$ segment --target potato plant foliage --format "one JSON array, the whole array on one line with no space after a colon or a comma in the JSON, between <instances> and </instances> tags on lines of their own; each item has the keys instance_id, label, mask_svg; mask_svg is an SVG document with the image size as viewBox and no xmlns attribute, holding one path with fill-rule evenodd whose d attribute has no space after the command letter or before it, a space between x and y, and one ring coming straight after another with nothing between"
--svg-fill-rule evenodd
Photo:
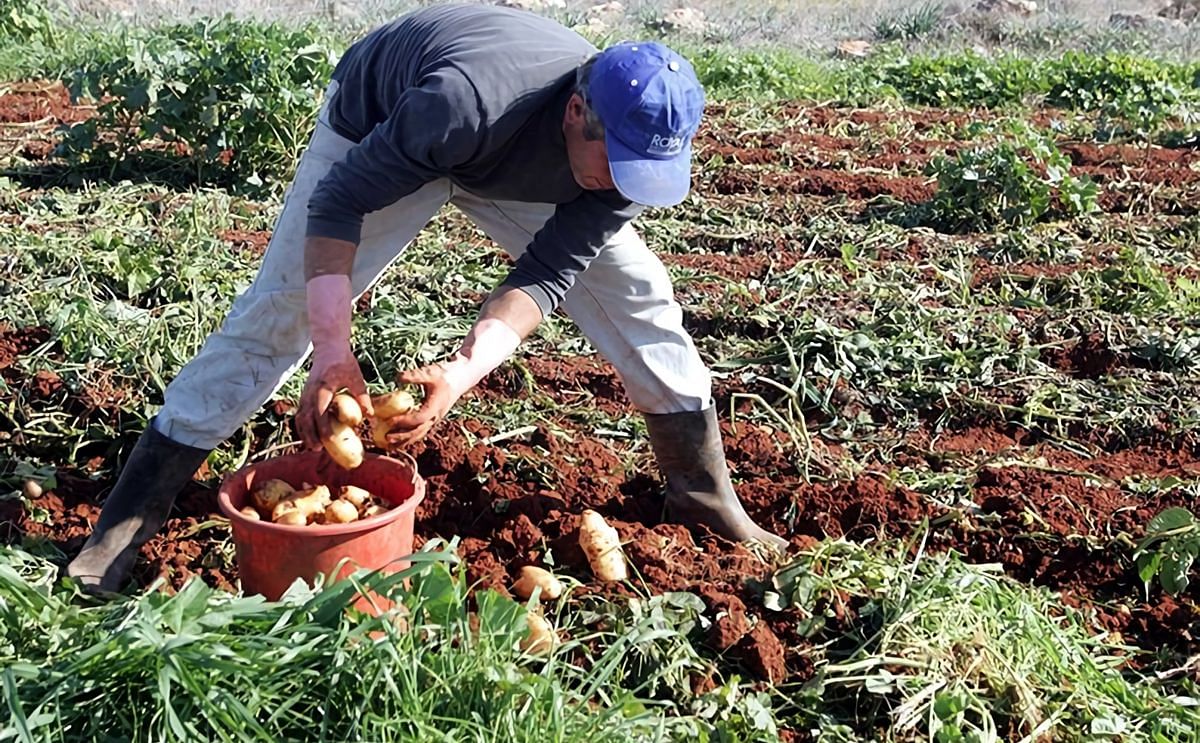
<instances>
[{"instance_id":1,"label":"potato plant foliage","mask_svg":"<svg viewBox=\"0 0 1200 743\"><path fill-rule=\"evenodd\" d=\"M966 149L953 156L940 155L931 162L927 172L937 177L938 189L934 199L924 207L928 213L927 220L937 227L951 231L976 230L1000 225L1023 226L1053 215L1074 216L1096 210L1097 186L1086 176L1075 176L1070 173L1070 160L1048 139L1030 137Z\"/></svg>"},{"instance_id":2,"label":"potato plant foliage","mask_svg":"<svg viewBox=\"0 0 1200 743\"><path fill-rule=\"evenodd\" d=\"M279 25L241 22L228 17L172 26L151 34L136 32L124 37L117 53L107 50L85 60L67 81L73 98L85 97L100 102L95 117L71 127L65 134L61 151L74 167L84 170L108 170L110 174L133 168L189 173L198 181L234 186L244 191L263 190L268 182L287 177L308 133L336 57L314 28L286 28Z\"/></svg>"}]
</instances>

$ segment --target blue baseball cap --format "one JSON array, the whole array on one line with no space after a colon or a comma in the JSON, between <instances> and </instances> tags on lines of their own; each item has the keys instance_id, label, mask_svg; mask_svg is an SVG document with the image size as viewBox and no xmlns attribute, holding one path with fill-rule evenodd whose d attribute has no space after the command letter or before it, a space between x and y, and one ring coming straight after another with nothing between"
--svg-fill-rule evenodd
<instances>
[{"instance_id":1,"label":"blue baseball cap","mask_svg":"<svg viewBox=\"0 0 1200 743\"><path fill-rule=\"evenodd\" d=\"M680 203L689 192L691 173L691 141L700 123L705 100L703 89L689 61L664 45L654 42L621 42L602 51L593 64L588 85L588 104L605 125L607 155L614 184L620 193L631 201L648 206L670 206Z\"/></svg>"}]
</instances>

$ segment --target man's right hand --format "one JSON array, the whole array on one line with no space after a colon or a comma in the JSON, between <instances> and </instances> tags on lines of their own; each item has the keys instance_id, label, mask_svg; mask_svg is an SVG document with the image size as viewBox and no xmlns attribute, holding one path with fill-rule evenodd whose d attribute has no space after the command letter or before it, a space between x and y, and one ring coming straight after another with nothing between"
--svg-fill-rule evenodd
<instances>
[{"instance_id":1,"label":"man's right hand","mask_svg":"<svg viewBox=\"0 0 1200 743\"><path fill-rule=\"evenodd\" d=\"M357 401L365 416L373 415L370 397L357 360L348 346L342 349L314 349L312 368L301 396L295 420L298 434L305 448L312 449L319 447L322 440L332 435L331 420L327 412L334 395L345 389Z\"/></svg>"},{"instance_id":2,"label":"man's right hand","mask_svg":"<svg viewBox=\"0 0 1200 743\"><path fill-rule=\"evenodd\" d=\"M315 448L332 434L331 422L326 413L335 394L345 389L357 400L365 415L373 415L373 409L359 365L350 347L352 286L348 275L338 273L313 276L306 283L308 318L313 346L312 367L301 398L296 418L297 433L306 449Z\"/></svg>"}]
</instances>

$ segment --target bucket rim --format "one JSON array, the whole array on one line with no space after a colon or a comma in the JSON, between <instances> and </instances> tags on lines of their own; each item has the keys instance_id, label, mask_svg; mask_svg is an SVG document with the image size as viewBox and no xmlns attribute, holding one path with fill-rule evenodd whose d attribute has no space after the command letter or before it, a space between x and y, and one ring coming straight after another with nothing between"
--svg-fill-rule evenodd
<instances>
[{"instance_id":1,"label":"bucket rim","mask_svg":"<svg viewBox=\"0 0 1200 743\"><path fill-rule=\"evenodd\" d=\"M263 520L252 520L241 514L232 504L230 493L232 482L245 477L267 462L274 462L280 459L322 456L320 450L294 453L268 459L250 464L224 476L218 491L218 504L221 511L230 520L233 527L264 533L286 534L295 536L309 535L315 538L343 536L374 530L415 511L424 498L426 487L424 479L418 474L416 459L404 452L385 455L368 452L364 454L364 459L393 461L408 467L412 478L413 492L403 503L375 516L342 524L285 525Z\"/></svg>"}]
</instances>

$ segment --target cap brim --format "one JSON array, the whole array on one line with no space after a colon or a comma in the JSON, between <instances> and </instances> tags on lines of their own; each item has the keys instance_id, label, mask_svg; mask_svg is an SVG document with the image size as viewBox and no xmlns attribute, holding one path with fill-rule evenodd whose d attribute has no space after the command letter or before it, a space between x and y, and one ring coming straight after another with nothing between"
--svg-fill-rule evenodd
<instances>
[{"instance_id":1,"label":"cap brim","mask_svg":"<svg viewBox=\"0 0 1200 743\"><path fill-rule=\"evenodd\" d=\"M606 145L611 175L618 191L626 198L635 203L653 207L673 206L683 201L690 189L691 171L691 142L687 143L683 149L676 157L669 159L648 159L627 147L610 133L606 131Z\"/></svg>"}]
</instances>

